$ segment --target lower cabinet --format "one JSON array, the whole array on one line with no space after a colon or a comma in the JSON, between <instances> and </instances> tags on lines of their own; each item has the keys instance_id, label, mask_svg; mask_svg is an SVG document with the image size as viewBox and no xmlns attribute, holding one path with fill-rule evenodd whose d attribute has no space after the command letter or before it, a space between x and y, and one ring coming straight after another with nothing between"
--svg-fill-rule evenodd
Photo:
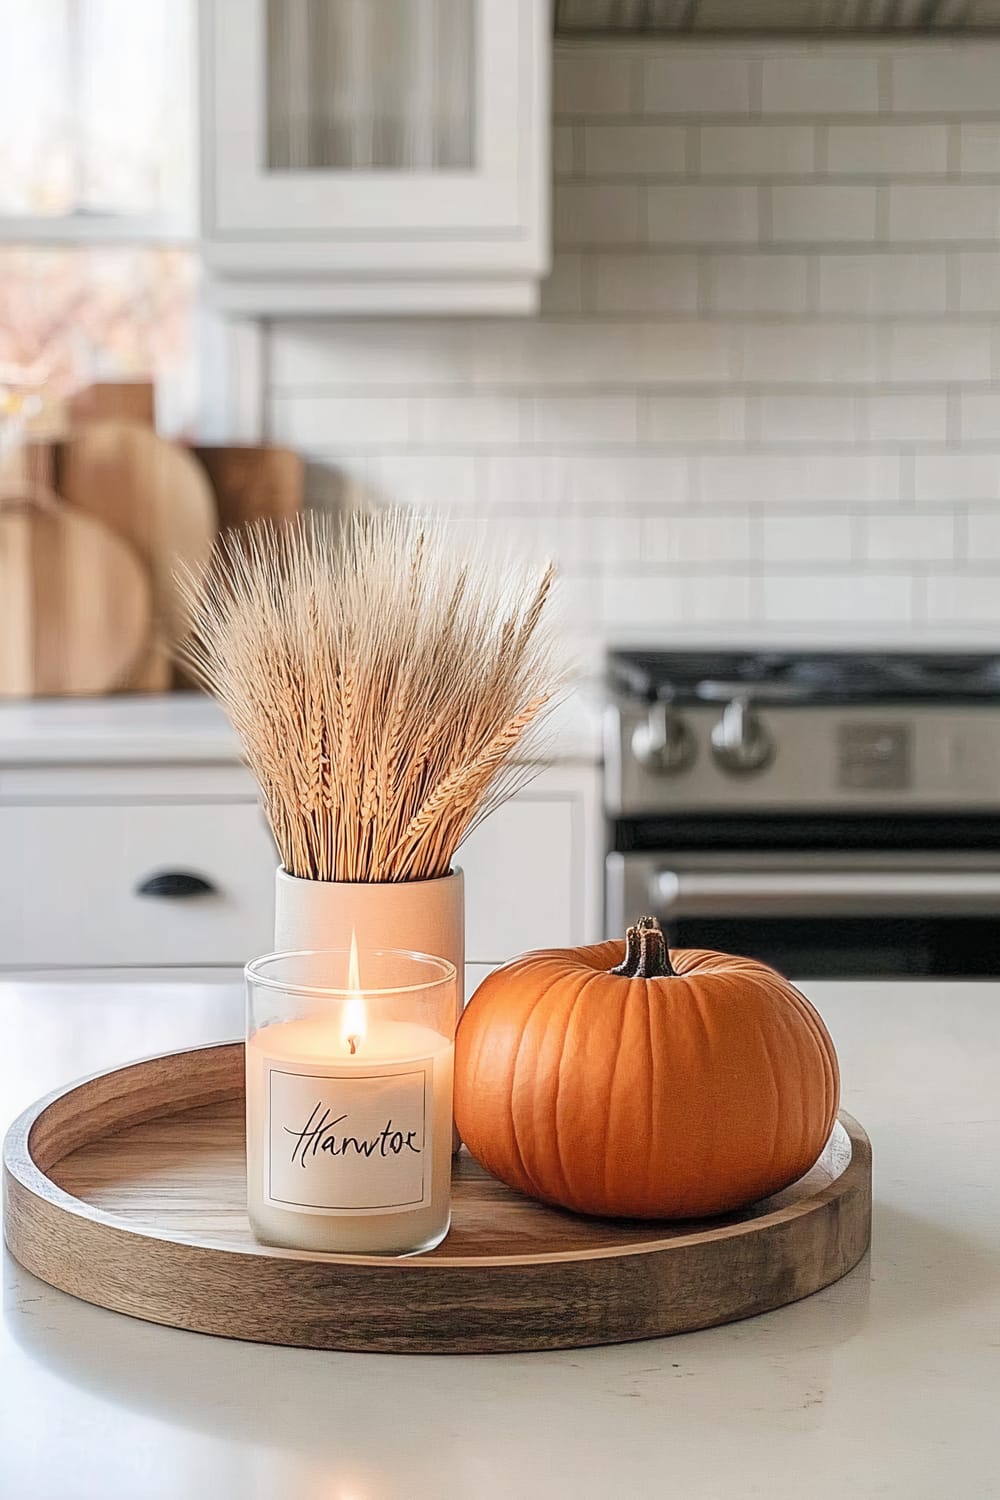
<instances>
[{"instance_id":1,"label":"lower cabinet","mask_svg":"<svg viewBox=\"0 0 1000 1500\"><path fill-rule=\"evenodd\" d=\"M0 970L239 969L248 957L267 950L272 942L275 851L249 778L240 767L173 766L124 768L40 767L0 778ZM603 855L598 770L591 766L551 767L475 829L458 856L466 875L469 991L491 968L527 948L597 941L602 936L600 883Z\"/></svg>"}]
</instances>

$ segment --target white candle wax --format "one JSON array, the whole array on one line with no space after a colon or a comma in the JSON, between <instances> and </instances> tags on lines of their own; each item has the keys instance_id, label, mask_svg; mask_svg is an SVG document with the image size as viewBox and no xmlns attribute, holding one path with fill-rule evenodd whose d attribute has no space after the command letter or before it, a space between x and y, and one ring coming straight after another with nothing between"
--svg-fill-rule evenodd
<instances>
[{"instance_id":1,"label":"white candle wax","mask_svg":"<svg viewBox=\"0 0 1000 1500\"><path fill-rule=\"evenodd\" d=\"M400 1254L431 1247L443 1238L449 1226L452 1126L453 1043L433 1029L401 1021L369 1020L352 1056L350 1036L341 1037L341 1022L332 1018L303 1018L264 1026L249 1037L246 1054L248 1211L254 1231L263 1241L288 1247L338 1253Z\"/></svg>"}]
</instances>

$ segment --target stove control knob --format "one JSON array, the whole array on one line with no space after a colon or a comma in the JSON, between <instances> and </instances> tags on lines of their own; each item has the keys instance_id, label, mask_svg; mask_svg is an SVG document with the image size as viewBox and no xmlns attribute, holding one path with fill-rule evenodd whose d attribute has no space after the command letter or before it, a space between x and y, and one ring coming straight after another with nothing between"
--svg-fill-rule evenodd
<instances>
[{"instance_id":1,"label":"stove control knob","mask_svg":"<svg viewBox=\"0 0 1000 1500\"><path fill-rule=\"evenodd\" d=\"M745 697L736 697L728 703L720 719L710 734L715 760L722 770L733 775L751 774L762 769L770 763L774 754L774 746L770 737L754 713Z\"/></svg>"},{"instance_id":2,"label":"stove control knob","mask_svg":"<svg viewBox=\"0 0 1000 1500\"><path fill-rule=\"evenodd\" d=\"M675 774L687 769L694 759L696 747L694 738L689 728L669 702L659 701L650 706L646 720L634 728L631 743L636 760L646 769L657 774Z\"/></svg>"}]
</instances>

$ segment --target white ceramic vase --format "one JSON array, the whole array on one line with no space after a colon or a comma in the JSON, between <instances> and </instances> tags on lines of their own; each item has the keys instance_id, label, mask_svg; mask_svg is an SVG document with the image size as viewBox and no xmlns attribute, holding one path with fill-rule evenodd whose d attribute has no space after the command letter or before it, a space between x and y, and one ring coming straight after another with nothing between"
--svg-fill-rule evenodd
<instances>
[{"instance_id":1,"label":"white ceramic vase","mask_svg":"<svg viewBox=\"0 0 1000 1500\"><path fill-rule=\"evenodd\" d=\"M464 876L457 866L449 875L435 879L385 883L326 882L294 877L279 867L276 878L275 951L347 949L355 932L360 953L373 948L405 949L443 958L455 964L458 1016L464 1004Z\"/></svg>"}]
</instances>

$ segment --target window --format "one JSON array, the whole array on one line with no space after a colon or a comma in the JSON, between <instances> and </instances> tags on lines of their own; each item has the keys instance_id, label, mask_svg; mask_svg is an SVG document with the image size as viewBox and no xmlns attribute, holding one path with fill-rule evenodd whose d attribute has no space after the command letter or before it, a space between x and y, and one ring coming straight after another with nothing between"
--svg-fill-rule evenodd
<instances>
[{"instance_id":1,"label":"window","mask_svg":"<svg viewBox=\"0 0 1000 1500\"><path fill-rule=\"evenodd\" d=\"M29 371L45 381L45 393L59 396L94 379L155 376L162 427L176 431L191 424L197 400L193 333L199 278L194 250L194 100L193 7L188 0L0 0L0 352L0 366Z\"/></svg>"}]
</instances>

